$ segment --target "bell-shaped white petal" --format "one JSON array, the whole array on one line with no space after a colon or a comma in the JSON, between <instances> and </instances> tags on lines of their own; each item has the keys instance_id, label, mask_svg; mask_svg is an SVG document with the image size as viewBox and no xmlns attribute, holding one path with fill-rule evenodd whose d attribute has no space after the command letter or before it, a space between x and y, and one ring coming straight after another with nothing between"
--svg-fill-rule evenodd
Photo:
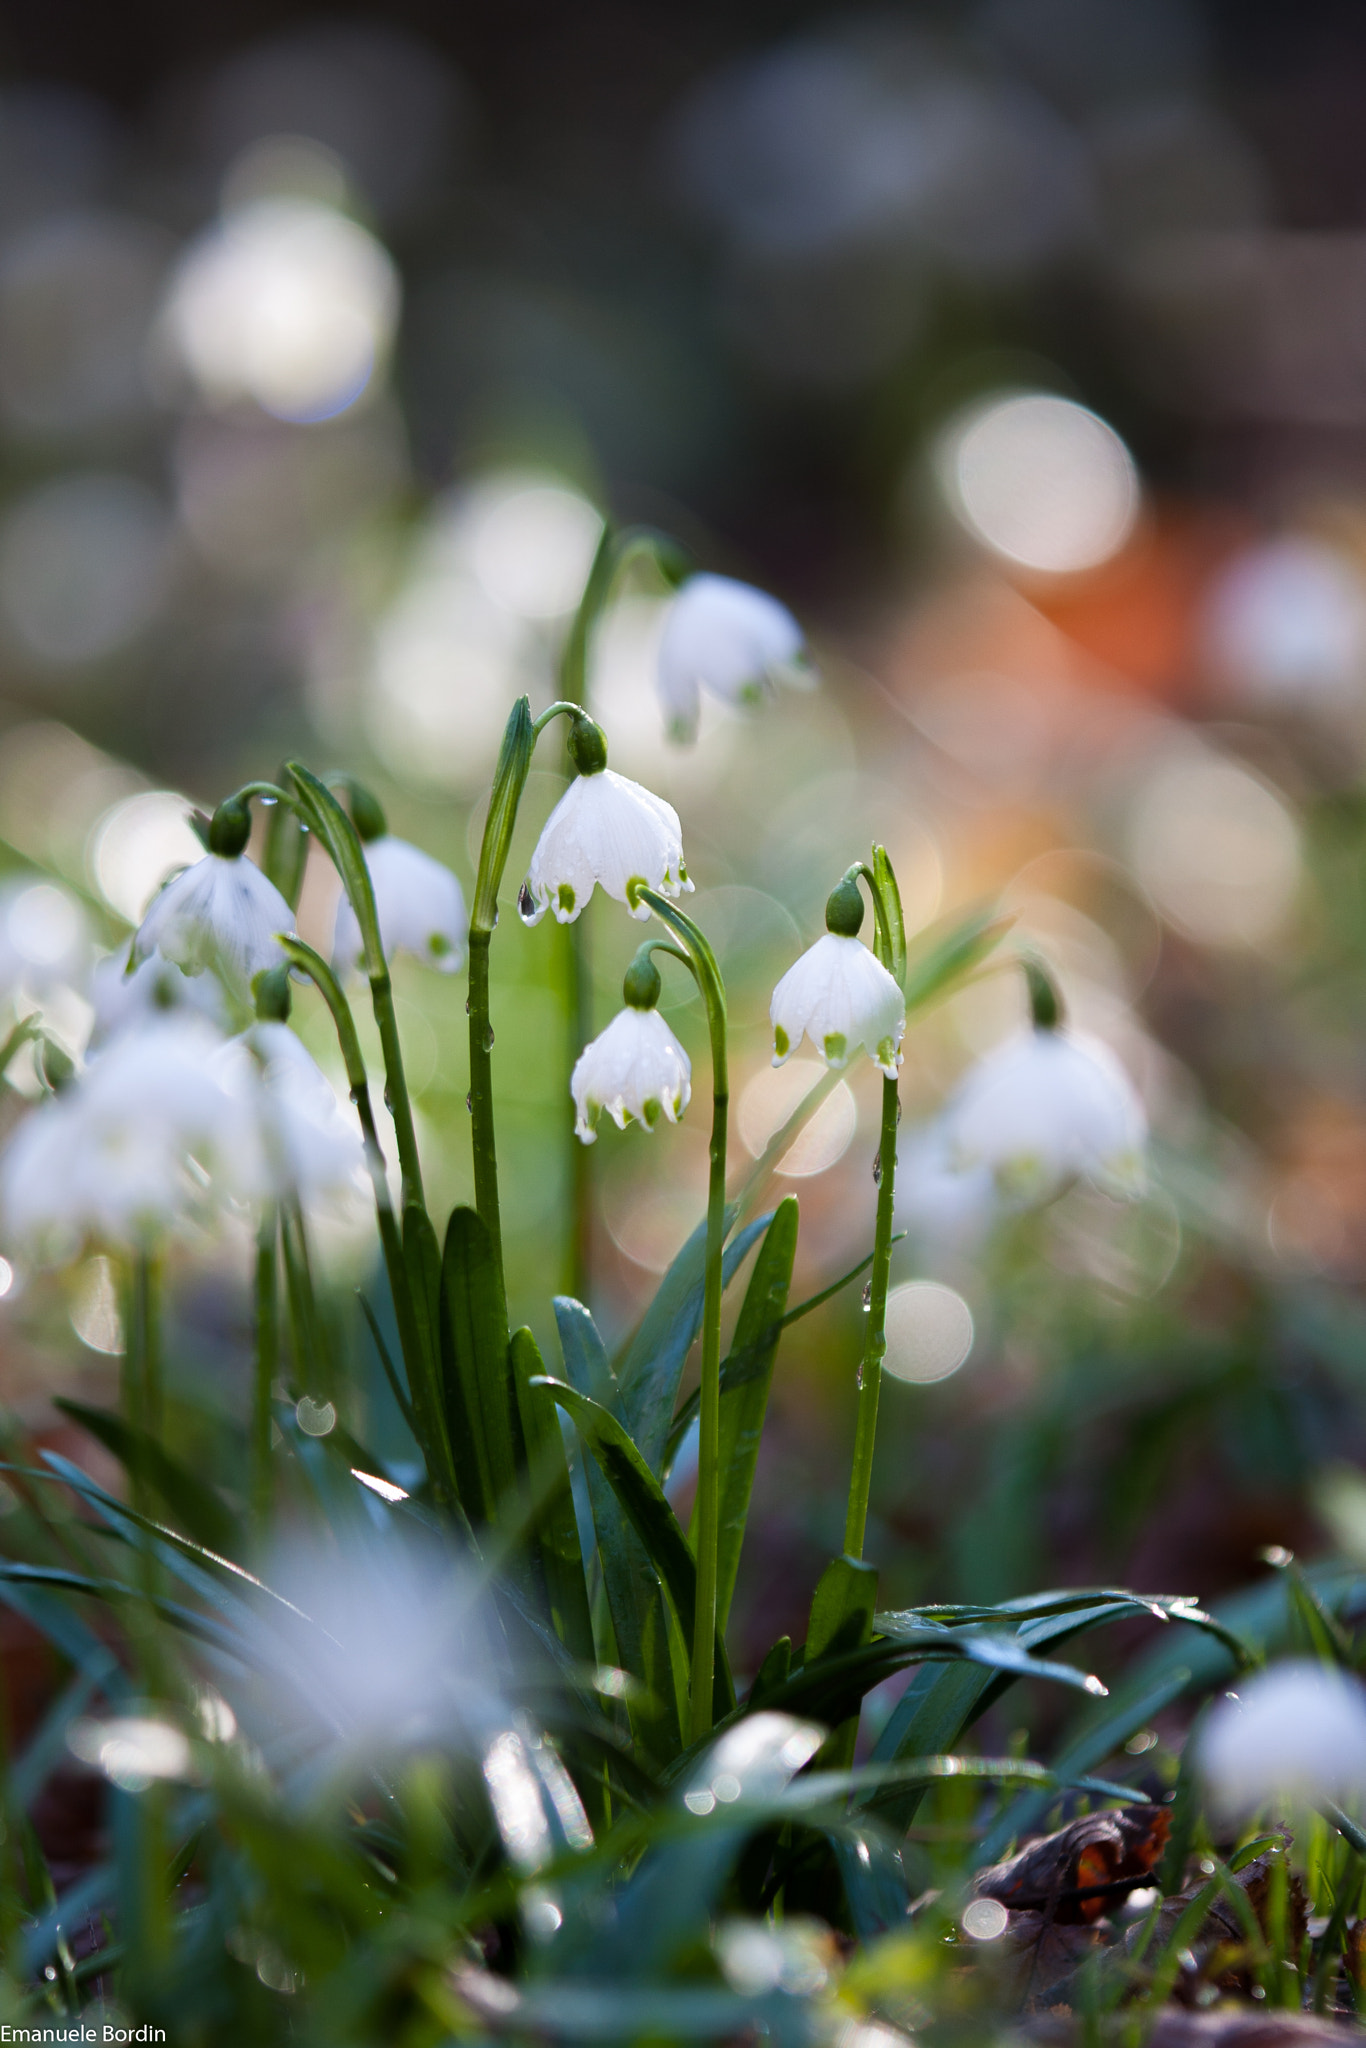
<instances>
[{"instance_id":1,"label":"bell-shaped white petal","mask_svg":"<svg viewBox=\"0 0 1366 2048\"><path fill-rule=\"evenodd\" d=\"M690 1059L657 1009L623 1008L604 1031L585 1048L572 1071L571 1090L576 1107L576 1134L586 1143L595 1142L597 1118L604 1109L622 1129L632 1119L650 1131L661 1116L676 1124L690 1100Z\"/></svg>"},{"instance_id":2,"label":"bell-shaped white petal","mask_svg":"<svg viewBox=\"0 0 1366 2048\"><path fill-rule=\"evenodd\" d=\"M215 1070L221 1038L205 1021L179 1012L117 1036L58 1097L37 1107L21 1124L0 1160L0 1211L7 1231L42 1256L64 1259L90 1240L114 1248L137 1248L210 1209L240 1153L240 1114Z\"/></svg>"},{"instance_id":3,"label":"bell-shaped white petal","mask_svg":"<svg viewBox=\"0 0 1366 2048\"><path fill-rule=\"evenodd\" d=\"M1212 1805L1223 1817L1238 1818L1273 1800L1318 1808L1326 1799L1340 1804L1366 1792L1366 1693L1354 1675L1313 1661L1287 1661L1238 1682L1237 1695L1219 1701L1199 1737L1199 1761Z\"/></svg>"},{"instance_id":4,"label":"bell-shaped white petal","mask_svg":"<svg viewBox=\"0 0 1366 2048\"><path fill-rule=\"evenodd\" d=\"M194 1011L224 1030L229 1024L227 1005L218 979L209 975L190 976L154 950L135 967L130 968L130 946L100 959L91 971L88 987L94 1014L91 1043L94 1049L129 1027L136 1027L176 1009Z\"/></svg>"},{"instance_id":5,"label":"bell-shaped white petal","mask_svg":"<svg viewBox=\"0 0 1366 2048\"><path fill-rule=\"evenodd\" d=\"M241 1141L235 1162L236 1193L258 1199L296 1197L308 1204L335 1202L363 1185L364 1154L359 1129L343 1114L331 1085L294 1031L282 1022L260 1022L219 1049L215 1069L241 1113Z\"/></svg>"},{"instance_id":6,"label":"bell-shaped white petal","mask_svg":"<svg viewBox=\"0 0 1366 2048\"><path fill-rule=\"evenodd\" d=\"M669 804L632 781L608 769L575 778L545 824L532 858L518 904L525 923L536 925L549 907L562 924L576 919L597 885L641 919L649 917L648 906L634 902L635 889L644 884L672 898L694 887L686 873L678 815Z\"/></svg>"},{"instance_id":7,"label":"bell-shaped white petal","mask_svg":"<svg viewBox=\"0 0 1366 2048\"><path fill-rule=\"evenodd\" d=\"M768 594L742 582L710 573L689 577L669 606L658 653L657 682L671 736L685 741L695 738L703 687L731 704L758 702L779 680L806 685L811 679L801 628L789 610Z\"/></svg>"},{"instance_id":8,"label":"bell-shaped white petal","mask_svg":"<svg viewBox=\"0 0 1366 2048\"><path fill-rule=\"evenodd\" d=\"M252 979L258 972L283 965L286 957L278 943L278 935L295 933L294 913L278 890L247 856L225 857L209 854L167 882L148 909L132 943L131 958L136 965L155 951L190 975L212 970L239 1001L249 998Z\"/></svg>"},{"instance_id":9,"label":"bell-shaped white petal","mask_svg":"<svg viewBox=\"0 0 1366 2048\"><path fill-rule=\"evenodd\" d=\"M962 1169L989 1168L1004 1199L1022 1203L1049 1200L1074 1178L1084 1177L1121 1196L1139 1193L1143 1183L1147 1117L1135 1087L1110 1049L1098 1040L1066 1029L1027 1029L1000 1046L968 1072L944 1109L944 1128L952 1160Z\"/></svg>"},{"instance_id":10,"label":"bell-shaped white petal","mask_svg":"<svg viewBox=\"0 0 1366 2048\"><path fill-rule=\"evenodd\" d=\"M459 882L452 871L414 845L386 833L368 842L363 850L373 886L380 933L387 958L402 950L444 973L454 973L463 965L467 923L466 907ZM338 906L333 945L333 965L342 972L358 968L364 955L360 931L350 900L343 894Z\"/></svg>"},{"instance_id":11,"label":"bell-shaped white petal","mask_svg":"<svg viewBox=\"0 0 1366 2048\"><path fill-rule=\"evenodd\" d=\"M775 988L770 1007L774 1046L773 1065L782 1065L806 1034L830 1067L843 1068L854 1051L862 1047L887 1076L894 1078L901 1063L901 1043L905 1026L904 999L893 977L858 938L827 932L788 971Z\"/></svg>"}]
</instances>

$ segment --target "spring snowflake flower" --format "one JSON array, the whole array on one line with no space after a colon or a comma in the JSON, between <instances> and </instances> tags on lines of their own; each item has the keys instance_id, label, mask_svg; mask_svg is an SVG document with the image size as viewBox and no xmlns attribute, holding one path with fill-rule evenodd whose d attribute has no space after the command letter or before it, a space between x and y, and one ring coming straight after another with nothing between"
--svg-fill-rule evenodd
<instances>
[{"instance_id":1,"label":"spring snowflake flower","mask_svg":"<svg viewBox=\"0 0 1366 2048\"><path fill-rule=\"evenodd\" d=\"M672 738L689 741L696 737L703 686L730 704L753 704L769 694L779 681L806 687L813 679L801 629L793 615L773 597L742 582L708 573L688 578L669 607L658 654L657 685Z\"/></svg>"},{"instance_id":2,"label":"spring snowflake flower","mask_svg":"<svg viewBox=\"0 0 1366 2048\"><path fill-rule=\"evenodd\" d=\"M131 946L98 960L91 972L88 987L93 1010L92 1047L102 1044L124 1030L176 1009L197 1012L222 1029L228 1026L227 1006L218 981L210 975L190 976L154 950L135 967L130 966Z\"/></svg>"},{"instance_id":3,"label":"spring snowflake flower","mask_svg":"<svg viewBox=\"0 0 1366 2048\"><path fill-rule=\"evenodd\" d=\"M204 1020L181 1013L165 1015L117 1037L56 1098L39 1106L23 1121L0 1159L0 1213L9 1232L50 1260L72 1256L88 1241L113 1249L139 1249L192 1217L203 1216L231 1185L240 1159L240 1110L222 1085L215 1066L222 1039Z\"/></svg>"},{"instance_id":4,"label":"spring snowflake flower","mask_svg":"<svg viewBox=\"0 0 1366 2048\"><path fill-rule=\"evenodd\" d=\"M1213 1806L1229 1818L1249 1814L1273 1798L1316 1807L1328 1800L1341 1803L1366 1792L1366 1692L1355 1678L1343 1671L1305 1660L1292 1660L1239 1682L1237 1696L1228 1696L1216 1706L1199 1738L1199 1762Z\"/></svg>"},{"instance_id":5,"label":"spring snowflake flower","mask_svg":"<svg viewBox=\"0 0 1366 2048\"><path fill-rule=\"evenodd\" d=\"M1004 1200L1022 1204L1049 1200L1073 1179L1086 1177L1115 1195L1131 1196L1141 1191L1147 1122L1142 1102L1119 1061L1103 1042L1063 1028L1035 1025L1007 1041L970 1070L945 1107L943 1125L949 1158L961 1171L988 1167Z\"/></svg>"},{"instance_id":6,"label":"spring snowflake flower","mask_svg":"<svg viewBox=\"0 0 1366 2048\"><path fill-rule=\"evenodd\" d=\"M622 1130L633 1119L650 1131L662 1116L676 1124L690 1101L691 1060L657 1009L636 1007L628 1003L603 1032L584 1049L573 1070L570 1087L576 1106L576 1135L585 1143L595 1142L597 1117L604 1109Z\"/></svg>"},{"instance_id":7,"label":"spring snowflake flower","mask_svg":"<svg viewBox=\"0 0 1366 2048\"><path fill-rule=\"evenodd\" d=\"M964 1170L954 1165L942 1125L933 1123L908 1133L899 1143L894 1204L894 1223L913 1237L918 1249L944 1254L969 1251L985 1237L1000 1210L993 1173L983 1164Z\"/></svg>"},{"instance_id":8,"label":"spring snowflake flower","mask_svg":"<svg viewBox=\"0 0 1366 2048\"><path fill-rule=\"evenodd\" d=\"M422 850L385 832L364 842L364 855L372 882L382 942L387 958L402 950L444 973L454 973L463 965L467 923L466 906L455 873ZM363 946L359 926L348 898L343 894L338 906L333 943L333 964L340 972L355 971L363 960Z\"/></svg>"},{"instance_id":9,"label":"spring snowflake flower","mask_svg":"<svg viewBox=\"0 0 1366 2048\"><path fill-rule=\"evenodd\" d=\"M360 1133L343 1113L330 1084L296 1033L284 1022L260 1020L245 1033L220 1047L215 1060L217 1076L244 1116L235 1174L236 1192L258 1199L298 1198L306 1204L336 1203L362 1186L364 1159Z\"/></svg>"},{"instance_id":10,"label":"spring snowflake flower","mask_svg":"<svg viewBox=\"0 0 1366 2048\"><path fill-rule=\"evenodd\" d=\"M889 1079L895 1077L903 1059L900 1049L905 1027L905 1001L895 980L857 936L863 917L863 901L856 882L846 879L832 892L826 907L827 932L789 969L775 988L770 1007L775 1067L783 1064L806 1034L830 1067L843 1068L853 1052L862 1047Z\"/></svg>"},{"instance_id":11,"label":"spring snowflake flower","mask_svg":"<svg viewBox=\"0 0 1366 2048\"><path fill-rule=\"evenodd\" d=\"M155 951L190 975L213 971L236 1000L247 1001L254 976L284 963L278 936L295 934L294 913L280 893L244 852L251 824L247 805L240 799L228 799L215 813L209 832L210 852L165 884L148 909L132 943L130 958L134 968Z\"/></svg>"},{"instance_id":12,"label":"spring snowflake flower","mask_svg":"<svg viewBox=\"0 0 1366 2048\"><path fill-rule=\"evenodd\" d=\"M569 745L579 772L550 816L536 846L518 902L524 923L535 926L550 907L561 924L575 921L597 885L641 920L649 917L649 907L636 901L637 890L645 885L673 898L694 888L686 873L678 814L667 802L606 767L606 747L600 730L585 718L576 721Z\"/></svg>"}]
</instances>

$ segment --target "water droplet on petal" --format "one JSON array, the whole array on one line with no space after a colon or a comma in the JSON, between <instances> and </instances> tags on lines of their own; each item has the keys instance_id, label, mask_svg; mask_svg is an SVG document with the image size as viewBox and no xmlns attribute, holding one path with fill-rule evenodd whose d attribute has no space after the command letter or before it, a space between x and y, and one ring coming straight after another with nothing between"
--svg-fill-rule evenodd
<instances>
[{"instance_id":1,"label":"water droplet on petal","mask_svg":"<svg viewBox=\"0 0 1366 2048\"><path fill-rule=\"evenodd\" d=\"M518 908L523 920L529 923L534 920L536 913L536 904L528 885L524 883L521 888L518 898Z\"/></svg>"}]
</instances>

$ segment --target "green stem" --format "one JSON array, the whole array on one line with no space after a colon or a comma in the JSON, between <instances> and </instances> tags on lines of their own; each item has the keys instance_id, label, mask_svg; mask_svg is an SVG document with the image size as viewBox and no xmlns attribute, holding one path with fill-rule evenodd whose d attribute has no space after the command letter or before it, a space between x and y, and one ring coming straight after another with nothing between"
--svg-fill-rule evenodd
<instances>
[{"instance_id":1,"label":"green stem","mask_svg":"<svg viewBox=\"0 0 1366 2048\"><path fill-rule=\"evenodd\" d=\"M306 1395L326 1399L330 1391L325 1355L317 1309L305 1223L297 1196L282 1202L280 1211L281 1237L292 1348L296 1373Z\"/></svg>"},{"instance_id":2,"label":"green stem","mask_svg":"<svg viewBox=\"0 0 1366 2048\"><path fill-rule=\"evenodd\" d=\"M157 1307L157 1272L152 1256L146 1252L135 1255L132 1277L132 1327L127 1336L127 1356L131 1368L132 1398L137 1407L140 1427L152 1438L160 1438L163 1419L163 1395Z\"/></svg>"},{"instance_id":3,"label":"green stem","mask_svg":"<svg viewBox=\"0 0 1366 2048\"><path fill-rule=\"evenodd\" d=\"M594 1150L578 1141L572 1121L566 1120L569 1146L569 1182L571 1198L571 1223L566 1254L566 1291L577 1300L587 1303L592 1282L594 1179ZM564 1080L568 1091L577 1057L592 1036L592 1004L591 965L586 917L582 915L563 929L567 943L566 1003L568 1067Z\"/></svg>"},{"instance_id":4,"label":"green stem","mask_svg":"<svg viewBox=\"0 0 1366 2048\"><path fill-rule=\"evenodd\" d=\"M278 1216L273 1204L265 1206L258 1230L255 1273L255 1348L253 1394L250 1432L252 1513L258 1539L264 1535L269 1521L272 1499L271 1443L273 1386L279 1370L279 1323L277 1269Z\"/></svg>"},{"instance_id":5,"label":"green stem","mask_svg":"<svg viewBox=\"0 0 1366 2048\"><path fill-rule=\"evenodd\" d=\"M844 1549L847 1556L862 1558L866 1529L883 1361L886 1347L885 1322L893 1231L892 1227L899 1100L898 1082L884 1076L879 1160L880 1172L867 1330L860 1379L855 1444L849 1494Z\"/></svg>"},{"instance_id":6,"label":"green stem","mask_svg":"<svg viewBox=\"0 0 1366 2048\"><path fill-rule=\"evenodd\" d=\"M722 1264L726 1217L725 1185L729 1095L726 998L721 975L711 948L701 930L676 905L650 888L641 888L638 895L679 940L706 1007L713 1072L713 1117L710 1141L699 1413L699 1461L695 1513L697 1585L691 1668L689 1742L701 1740L712 1728L717 1604L720 1485L719 1460Z\"/></svg>"}]
</instances>

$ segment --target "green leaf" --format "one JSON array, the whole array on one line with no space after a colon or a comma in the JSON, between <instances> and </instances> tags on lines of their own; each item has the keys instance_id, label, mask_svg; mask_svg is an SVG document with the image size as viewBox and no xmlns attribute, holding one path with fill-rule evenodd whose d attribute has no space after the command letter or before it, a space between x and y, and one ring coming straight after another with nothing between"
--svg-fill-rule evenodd
<instances>
[{"instance_id":1,"label":"green leaf","mask_svg":"<svg viewBox=\"0 0 1366 2048\"><path fill-rule=\"evenodd\" d=\"M662 1762L676 1754L681 1742L678 1693L669 1644L669 1619L663 1585L649 1554L595 1457L584 1459L584 1469L618 1664L639 1682L650 1700L648 1709L628 1698L627 1707L636 1741L647 1756ZM569 1297L556 1297L554 1305L567 1378L573 1387L605 1413L615 1412L616 1382L591 1314Z\"/></svg>"},{"instance_id":2,"label":"green leaf","mask_svg":"<svg viewBox=\"0 0 1366 2048\"><path fill-rule=\"evenodd\" d=\"M652 1472L659 1474L686 1357L700 1329L703 1310L706 1222L699 1225L675 1258L617 1368L621 1419ZM729 1281L752 1246L768 1227L772 1217L764 1215L740 1230L723 1253L723 1287ZM734 1206L727 1209L726 1225L732 1225Z\"/></svg>"},{"instance_id":3,"label":"green leaf","mask_svg":"<svg viewBox=\"0 0 1366 2048\"><path fill-rule=\"evenodd\" d=\"M587 1664L594 1663L596 1654L576 1516L563 1438L553 1398L531 1383L544 1375L544 1365L530 1329L517 1330L510 1339L509 1359L533 1481L547 1487L545 1503L538 1518L537 1533L542 1571L551 1623L570 1655Z\"/></svg>"},{"instance_id":4,"label":"green leaf","mask_svg":"<svg viewBox=\"0 0 1366 2048\"><path fill-rule=\"evenodd\" d=\"M128 1472L145 1480L159 1495L174 1519L197 1541L213 1551L230 1557L238 1542L238 1530L235 1518L209 1487L163 1449L158 1440L126 1423L121 1416L62 1397L54 1397L53 1405L71 1417L117 1458Z\"/></svg>"},{"instance_id":5,"label":"green leaf","mask_svg":"<svg viewBox=\"0 0 1366 2048\"><path fill-rule=\"evenodd\" d=\"M592 1399L560 1381L548 1377L539 1382L569 1414L647 1552L670 1596L684 1645L691 1648L696 1613L696 1564L683 1530L648 1465L620 1422ZM736 1700L718 1630L713 1709L718 1720L731 1712Z\"/></svg>"},{"instance_id":6,"label":"green leaf","mask_svg":"<svg viewBox=\"0 0 1366 2048\"><path fill-rule=\"evenodd\" d=\"M778 1205L756 1260L722 1374L719 1420L719 1461L720 1489L717 1568L717 1632L724 1636L737 1575L775 1359L790 1285L797 1240L799 1217L797 1198L789 1195Z\"/></svg>"},{"instance_id":7,"label":"green leaf","mask_svg":"<svg viewBox=\"0 0 1366 2048\"><path fill-rule=\"evenodd\" d=\"M883 846L877 844L873 849L872 865L877 896L882 916L886 923L889 957L882 962L903 989L906 979L907 955L905 921L899 889L891 863Z\"/></svg>"},{"instance_id":8,"label":"green leaf","mask_svg":"<svg viewBox=\"0 0 1366 2048\"><path fill-rule=\"evenodd\" d=\"M502 1288L486 1227L473 1208L456 1207L449 1222L441 1268L440 1301L441 1356L450 1434L463 1499L467 1485L474 1490L466 1505L473 1520L496 1521L501 1500L512 1495L525 1462L503 1321Z\"/></svg>"},{"instance_id":9,"label":"green leaf","mask_svg":"<svg viewBox=\"0 0 1366 2048\"><path fill-rule=\"evenodd\" d=\"M869 1640L876 1603L877 1571L864 1561L845 1555L833 1559L824 1570L813 1595L803 1662L805 1668L816 1666L822 1656L835 1656L858 1649ZM819 1761L826 1768L852 1764L858 1728L856 1713L841 1723L823 1746Z\"/></svg>"},{"instance_id":10,"label":"green leaf","mask_svg":"<svg viewBox=\"0 0 1366 2048\"><path fill-rule=\"evenodd\" d=\"M1014 920L1007 918L993 918L989 912L979 911L939 936L934 932L924 935L924 942L907 964L904 988L907 1014L924 1007L946 995L953 984L967 975L996 948Z\"/></svg>"}]
</instances>

